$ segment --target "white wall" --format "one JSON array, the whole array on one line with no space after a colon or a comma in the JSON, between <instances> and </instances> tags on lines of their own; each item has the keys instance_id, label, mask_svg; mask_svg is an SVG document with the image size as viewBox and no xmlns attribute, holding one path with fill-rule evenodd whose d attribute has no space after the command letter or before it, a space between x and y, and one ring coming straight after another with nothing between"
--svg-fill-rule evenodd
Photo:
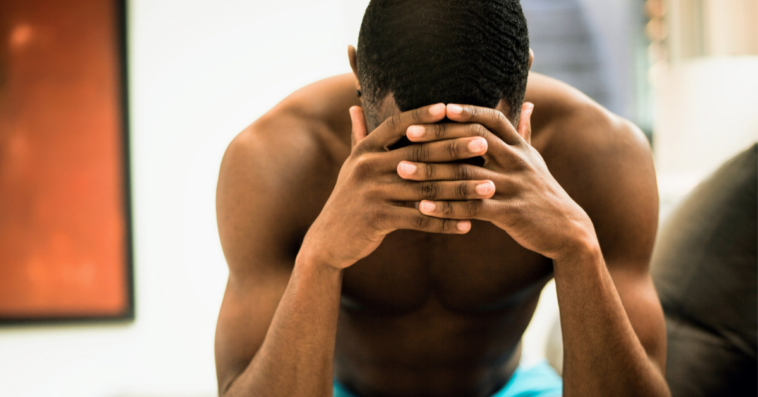
<instances>
[{"instance_id":1,"label":"white wall","mask_svg":"<svg viewBox=\"0 0 758 397\"><path fill-rule=\"evenodd\" d=\"M662 208L661 215L662 221L688 192L723 163L758 140L758 56L695 58L657 66L653 71L656 108L656 121L654 129L654 143L656 164Z\"/></svg>"}]
</instances>

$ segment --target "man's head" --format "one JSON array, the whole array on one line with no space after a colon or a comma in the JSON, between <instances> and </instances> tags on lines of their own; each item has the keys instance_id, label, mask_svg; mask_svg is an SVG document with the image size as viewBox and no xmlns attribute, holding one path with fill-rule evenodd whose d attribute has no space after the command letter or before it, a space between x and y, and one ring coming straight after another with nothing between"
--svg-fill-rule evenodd
<instances>
[{"instance_id":1,"label":"man's head","mask_svg":"<svg viewBox=\"0 0 758 397\"><path fill-rule=\"evenodd\" d=\"M440 102L469 104L494 108L500 104L513 123L517 122L524 97L530 61L527 24L518 0L484 0L472 1L450 0L372 0L367 7L360 30L357 54L351 50L351 62L361 88L369 130L373 129L390 114Z\"/></svg>"}]
</instances>

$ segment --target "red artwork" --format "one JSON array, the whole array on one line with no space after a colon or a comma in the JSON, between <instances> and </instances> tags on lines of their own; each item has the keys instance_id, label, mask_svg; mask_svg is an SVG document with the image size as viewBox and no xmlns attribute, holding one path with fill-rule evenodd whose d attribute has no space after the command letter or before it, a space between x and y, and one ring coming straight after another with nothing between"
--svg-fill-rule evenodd
<instances>
[{"instance_id":1,"label":"red artwork","mask_svg":"<svg viewBox=\"0 0 758 397\"><path fill-rule=\"evenodd\" d=\"M94 318L128 318L132 314L128 233L125 133L122 75L122 2L109 0L0 0L0 321Z\"/></svg>"}]
</instances>

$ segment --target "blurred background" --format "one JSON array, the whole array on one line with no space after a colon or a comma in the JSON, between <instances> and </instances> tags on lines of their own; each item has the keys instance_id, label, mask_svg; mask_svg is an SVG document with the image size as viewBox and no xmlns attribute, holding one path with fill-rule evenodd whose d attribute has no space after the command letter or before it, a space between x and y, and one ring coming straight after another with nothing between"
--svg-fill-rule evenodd
<instances>
[{"instance_id":1,"label":"blurred background","mask_svg":"<svg viewBox=\"0 0 758 397\"><path fill-rule=\"evenodd\" d=\"M346 46L355 45L366 0L285 0L273 1L126 0L126 18L130 199L113 204L130 220L133 245L133 313L117 310L114 321L0 324L0 396L124 396L187 397L216 395L213 341L216 318L228 273L216 230L215 189L220 162L226 146L237 133L294 90L319 79L350 71ZM722 163L758 140L758 0L522 0L536 57L533 70L566 81L616 113L635 122L650 138L656 162L661 200L661 222L694 187ZM19 94L6 79L13 75L14 57L41 42L52 48L66 27L46 31L44 21L63 15L49 12L50 1L28 1L25 13L10 13L16 0L0 0L0 118L0 178L19 159L17 131L12 123L14 100ZM558 314L553 283L544 290L538 311L524 338L524 360L537 360L548 353ZM0 251L0 278L14 263ZM0 184L0 198L12 195L10 184ZM6 211L0 227L12 232ZM34 154L38 147L29 144L21 152ZM38 272L53 271L42 262ZM74 141L78 129L68 129ZM33 185L33 173L24 180ZM91 114L94 118L118 115Z\"/></svg>"}]
</instances>

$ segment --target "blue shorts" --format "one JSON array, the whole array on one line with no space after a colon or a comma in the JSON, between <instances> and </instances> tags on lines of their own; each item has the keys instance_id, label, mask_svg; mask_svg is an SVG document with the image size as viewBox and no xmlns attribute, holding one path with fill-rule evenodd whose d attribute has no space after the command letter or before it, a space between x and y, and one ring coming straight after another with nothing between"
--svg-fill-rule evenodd
<instances>
[{"instance_id":1,"label":"blue shorts","mask_svg":"<svg viewBox=\"0 0 758 397\"><path fill-rule=\"evenodd\" d=\"M509 381L503 388L492 395L492 397L557 397L562 395L562 378L549 366L548 362L544 360L528 367L520 366L516 370ZM340 384L335 379L333 391L333 397L358 397Z\"/></svg>"}]
</instances>

